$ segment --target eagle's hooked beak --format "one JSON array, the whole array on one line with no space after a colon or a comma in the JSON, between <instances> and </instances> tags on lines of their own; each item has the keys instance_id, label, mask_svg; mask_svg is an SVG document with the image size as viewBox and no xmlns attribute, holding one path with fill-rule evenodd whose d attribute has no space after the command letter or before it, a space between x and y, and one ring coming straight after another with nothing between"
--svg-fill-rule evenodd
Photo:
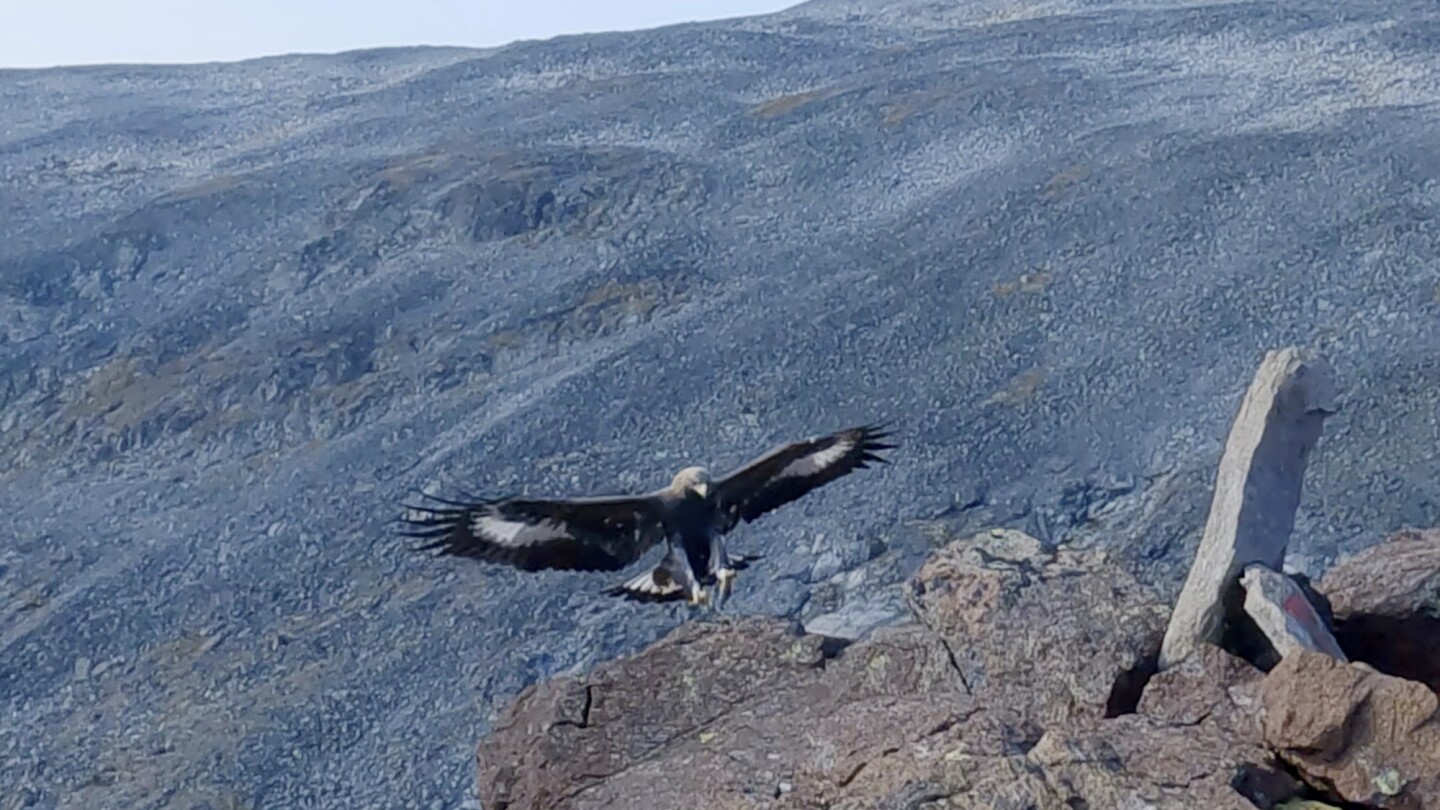
<instances>
[{"instance_id":1,"label":"eagle's hooked beak","mask_svg":"<svg viewBox=\"0 0 1440 810\"><path fill-rule=\"evenodd\" d=\"M709 484L703 483L698 483L693 486L693 490L702 498L708 497L709 489Z\"/></svg>"}]
</instances>

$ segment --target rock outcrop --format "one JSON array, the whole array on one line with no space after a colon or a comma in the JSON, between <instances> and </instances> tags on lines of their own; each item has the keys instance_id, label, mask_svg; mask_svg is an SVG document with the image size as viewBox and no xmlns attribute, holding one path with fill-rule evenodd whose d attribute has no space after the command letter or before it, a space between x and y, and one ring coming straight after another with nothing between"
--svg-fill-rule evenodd
<instances>
[{"instance_id":1,"label":"rock outcrop","mask_svg":"<svg viewBox=\"0 0 1440 810\"><path fill-rule=\"evenodd\" d=\"M1347 664L1320 653L1304 650L1286 658L1264 679L1264 741L1315 784L1348 801L1374 807L1407 810L1440 807L1440 714L1435 693L1420 683L1379 673L1367 666Z\"/></svg>"},{"instance_id":2,"label":"rock outcrop","mask_svg":"<svg viewBox=\"0 0 1440 810\"><path fill-rule=\"evenodd\" d=\"M1440 693L1440 529L1403 531L1382 546L1374 547L1338 564L1325 573L1319 586L1328 599L1335 621L1335 634L1344 647L1382 672L1422 682Z\"/></svg>"},{"instance_id":3,"label":"rock outcrop","mask_svg":"<svg viewBox=\"0 0 1440 810\"><path fill-rule=\"evenodd\" d=\"M914 621L881 629L854 643L802 632L790 622L755 618L691 622L634 656L524 689L477 751L480 799L487 810L626 807L921 808L1258 808L1348 806L1423 810L1440 806L1440 723L1435 694L1425 683L1375 671L1368 646L1346 646L1349 663L1310 649L1292 650L1269 672L1208 642L1164 672L1154 672L1168 612L1158 596L1095 550L1051 549L1016 531L993 531L952 542L937 551L905 586ZM1424 534L1406 533L1336 567L1327 579L1338 622L1385 614L1401 621L1424 602ZM1413 639L1417 648L1440 644L1440 635Z\"/></svg>"}]
</instances>

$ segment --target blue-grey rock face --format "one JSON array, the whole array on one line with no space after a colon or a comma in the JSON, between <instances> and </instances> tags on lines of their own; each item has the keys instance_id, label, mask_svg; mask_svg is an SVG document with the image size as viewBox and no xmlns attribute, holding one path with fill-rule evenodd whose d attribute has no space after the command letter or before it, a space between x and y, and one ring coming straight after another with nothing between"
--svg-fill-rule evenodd
<instances>
[{"instance_id":1,"label":"blue-grey rock face","mask_svg":"<svg viewBox=\"0 0 1440 810\"><path fill-rule=\"evenodd\" d=\"M0 73L0 500L0 784L20 807L457 807L473 792L473 749L498 707L529 682L638 648L688 616L687 608L630 605L598 594L621 575L526 574L410 554L393 533L398 501L413 487L558 495L656 487L690 461L726 468L787 439L889 416L903 443L890 466L857 474L742 531L737 547L767 555L741 578L732 609L852 625L856 617L893 615L892 588L943 530L1015 525L1047 539L1104 544L1173 593L1198 538L1223 437L1262 352L1293 341L1321 348L1347 389L1312 461L1293 548L1310 568L1405 524L1440 524L1440 106L1440 14L1432 3L819 2L774 17L527 43L490 51L400 50L187 67L116 67Z\"/></svg>"}]
</instances>

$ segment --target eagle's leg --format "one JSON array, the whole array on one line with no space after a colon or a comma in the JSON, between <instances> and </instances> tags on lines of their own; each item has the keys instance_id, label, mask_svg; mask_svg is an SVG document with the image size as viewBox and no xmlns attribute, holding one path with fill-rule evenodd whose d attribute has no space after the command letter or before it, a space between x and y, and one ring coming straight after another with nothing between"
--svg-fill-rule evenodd
<instances>
[{"instance_id":1,"label":"eagle's leg","mask_svg":"<svg viewBox=\"0 0 1440 810\"><path fill-rule=\"evenodd\" d=\"M709 559L707 567L710 575L714 577L715 599L713 609L716 618L727 624L734 623L735 617L724 610L731 594L737 573L736 559L729 554L721 535L717 531L711 538Z\"/></svg>"},{"instance_id":2,"label":"eagle's leg","mask_svg":"<svg viewBox=\"0 0 1440 810\"><path fill-rule=\"evenodd\" d=\"M682 564L680 581L691 605L709 604L710 594L704 584L697 579L687 565Z\"/></svg>"},{"instance_id":3,"label":"eagle's leg","mask_svg":"<svg viewBox=\"0 0 1440 810\"><path fill-rule=\"evenodd\" d=\"M716 572L716 590L719 601L723 602L730 594L733 587L733 582L737 573L735 569L728 567L721 567Z\"/></svg>"},{"instance_id":4,"label":"eagle's leg","mask_svg":"<svg viewBox=\"0 0 1440 810\"><path fill-rule=\"evenodd\" d=\"M719 532L714 532L710 538L709 573L714 576L716 584L715 588L717 605L722 603L728 598L733 586L733 581L736 575L736 570L732 565L732 559L728 553L723 538Z\"/></svg>"}]
</instances>

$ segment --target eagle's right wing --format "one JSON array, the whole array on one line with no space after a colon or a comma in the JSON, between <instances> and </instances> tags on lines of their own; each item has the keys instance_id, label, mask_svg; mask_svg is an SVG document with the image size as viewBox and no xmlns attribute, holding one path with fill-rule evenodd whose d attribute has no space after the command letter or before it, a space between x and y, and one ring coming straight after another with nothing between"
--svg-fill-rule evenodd
<instances>
[{"instance_id":1,"label":"eagle's right wing","mask_svg":"<svg viewBox=\"0 0 1440 810\"><path fill-rule=\"evenodd\" d=\"M416 550L441 549L441 553L512 565L520 569L619 570L633 562L665 536L659 500L651 495L561 499L499 498L454 501L430 496L439 506L407 506L411 513L404 518L408 526L403 535L430 540Z\"/></svg>"},{"instance_id":2,"label":"eagle's right wing","mask_svg":"<svg viewBox=\"0 0 1440 810\"><path fill-rule=\"evenodd\" d=\"M716 481L713 487L724 519L719 528L727 532L741 520L749 522L818 488L860 469L868 468L870 462L888 463L878 452L896 447L884 440L893 435L885 422L855 427L779 446Z\"/></svg>"}]
</instances>

